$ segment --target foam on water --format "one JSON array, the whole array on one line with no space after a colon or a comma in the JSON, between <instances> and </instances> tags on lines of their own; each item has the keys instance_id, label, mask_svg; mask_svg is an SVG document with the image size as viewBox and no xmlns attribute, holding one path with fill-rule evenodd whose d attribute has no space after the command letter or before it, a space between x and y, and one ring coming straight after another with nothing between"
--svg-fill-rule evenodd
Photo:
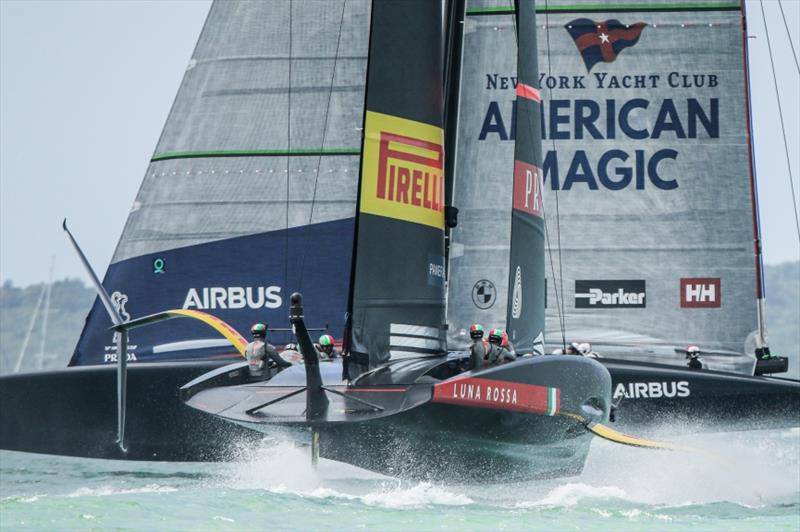
<instances>
[{"instance_id":1,"label":"foam on water","mask_svg":"<svg viewBox=\"0 0 800 532\"><path fill-rule=\"evenodd\" d=\"M409 483L339 462L321 459L315 469L311 464L309 448L299 446L281 439L264 440L262 447L240 450L239 456L242 460L231 467L225 474L225 483L234 489L255 490L266 490L274 493L295 495L316 498L336 498L359 501L367 505L394 508L414 507L430 505L464 505L472 503L471 499L463 494L450 491L440 486L427 482Z\"/></svg>"},{"instance_id":2,"label":"foam on water","mask_svg":"<svg viewBox=\"0 0 800 532\"><path fill-rule=\"evenodd\" d=\"M238 489L255 489L305 497L356 500L368 505L395 508L443 505L466 505L475 504L509 508L570 507L586 503L595 506L604 501L673 507L719 503L731 503L744 507L759 507L781 501L794 500L800 492L800 428L787 430L695 435L672 440L696 451L659 451L624 446L598 439L594 441L583 473L576 478L518 483L477 485L438 484L398 480L337 462L321 459L316 470L310 465L309 449L280 440L266 441L262 446L241 455L242 461L230 467L225 476L226 485Z\"/></svg>"},{"instance_id":3,"label":"foam on water","mask_svg":"<svg viewBox=\"0 0 800 532\"><path fill-rule=\"evenodd\" d=\"M544 529L560 528L634 530L670 527L730 530L777 527L800 530L800 428L792 430L696 435L675 441L703 452L668 452L626 447L595 439L584 472L579 477L528 482L468 485L402 481L322 458L316 470L310 463L309 449L275 438L254 447L242 447L236 462L221 464L134 463L52 457L0 452L0 529L112 528L120 525L136 529L252 529L256 528L335 529L373 528Z\"/></svg>"},{"instance_id":4,"label":"foam on water","mask_svg":"<svg viewBox=\"0 0 800 532\"><path fill-rule=\"evenodd\" d=\"M73 492L65 496L71 498L86 497L106 497L118 495L140 494L147 493L169 493L179 491L176 487L156 485L146 485L146 486L135 488L116 488L112 486L104 486L91 488L89 487L83 487L79 488Z\"/></svg>"}]
</instances>

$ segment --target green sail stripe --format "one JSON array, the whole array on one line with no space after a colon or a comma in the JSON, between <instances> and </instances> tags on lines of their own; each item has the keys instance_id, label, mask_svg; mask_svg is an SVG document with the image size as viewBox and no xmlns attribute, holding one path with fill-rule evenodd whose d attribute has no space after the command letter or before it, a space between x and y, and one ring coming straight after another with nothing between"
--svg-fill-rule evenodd
<instances>
[{"instance_id":1,"label":"green sail stripe","mask_svg":"<svg viewBox=\"0 0 800 532\"><path fill-rule=\"evenodd\" d=\"M653 12L676 11L720 11L741 10L740 2L730 1L722 1L720 2L686 3L682 2L659 4L638 3L626 4L573 4L554 6L537 6L536 13L580 13L603 12ZM492 7L471 8L465 13L469 16L511 14L515 12L514 7L502 6Z\"/></svg>"},{"instance_id":2,"label":"green sail stripe","mask_svg":"<svg viewBox=\"0 0 800 532\"><path fill-rule=\"evenodd\" d=\"M155 154L151 159L152 162L174 159L195 158L234 157L279 157L284 156L288 157L299 156L360 156L361 153L359 149L351 148L331 148L322 150L316 149L272 150L221 150L199 151L165 152Z\"/></svg>"}]
</instances>

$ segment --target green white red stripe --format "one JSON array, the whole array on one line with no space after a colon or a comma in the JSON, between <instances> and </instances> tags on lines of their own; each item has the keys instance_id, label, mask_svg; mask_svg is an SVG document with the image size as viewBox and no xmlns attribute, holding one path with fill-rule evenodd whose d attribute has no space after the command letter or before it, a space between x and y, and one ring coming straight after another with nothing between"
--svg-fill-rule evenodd
<instances>
[{"instance_id":1,"label":"green white red stripe","mask_svg":"<svg viewBox=\"0 0 800 532\"><path fill-rule=\"evenodd\" d=\"M559 412L560 406L560 391L558 388L548 387L547 396L547 409L546 414L549 416L555 416Z\"/></svg>"}]
</instances>

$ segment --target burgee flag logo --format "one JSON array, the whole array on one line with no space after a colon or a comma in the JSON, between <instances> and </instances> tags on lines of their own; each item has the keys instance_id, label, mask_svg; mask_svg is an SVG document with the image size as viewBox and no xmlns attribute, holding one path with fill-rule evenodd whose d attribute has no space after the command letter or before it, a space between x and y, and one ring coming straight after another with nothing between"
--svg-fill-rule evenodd
<instances>
[{"instance_id":1,"label":"burgee flag logo","mask_svg":"<svg viewBox=\"0 0 800 532\"><path fill-rule=\"evenodd\" d=\"M643 29L648 25L642 22L626 25L615 19L599 22L584 18L571 21L565 27L575 43L583 59L588 72L599 62L613 62L622 51L637 44Z\"/></svg>"}]
</instances>

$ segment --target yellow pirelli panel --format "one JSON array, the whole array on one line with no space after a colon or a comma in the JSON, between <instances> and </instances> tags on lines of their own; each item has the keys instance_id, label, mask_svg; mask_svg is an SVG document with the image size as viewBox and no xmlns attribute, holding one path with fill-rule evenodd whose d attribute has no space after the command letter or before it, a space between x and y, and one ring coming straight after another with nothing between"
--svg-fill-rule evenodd
<instances>
[{"instance_id":1,"label":"yellow pirelli panel","mask_svg":"<svg viewBox=\"0 0 800 532\"><path fill-rule=\"evenodd\" d=\"M362 179L360 206L361 212L425 225L444 229L443 132L441 128L423 123L375 112L368 111L366 115L366 135L363 156Z\"/></svg>"}]
</instances>

